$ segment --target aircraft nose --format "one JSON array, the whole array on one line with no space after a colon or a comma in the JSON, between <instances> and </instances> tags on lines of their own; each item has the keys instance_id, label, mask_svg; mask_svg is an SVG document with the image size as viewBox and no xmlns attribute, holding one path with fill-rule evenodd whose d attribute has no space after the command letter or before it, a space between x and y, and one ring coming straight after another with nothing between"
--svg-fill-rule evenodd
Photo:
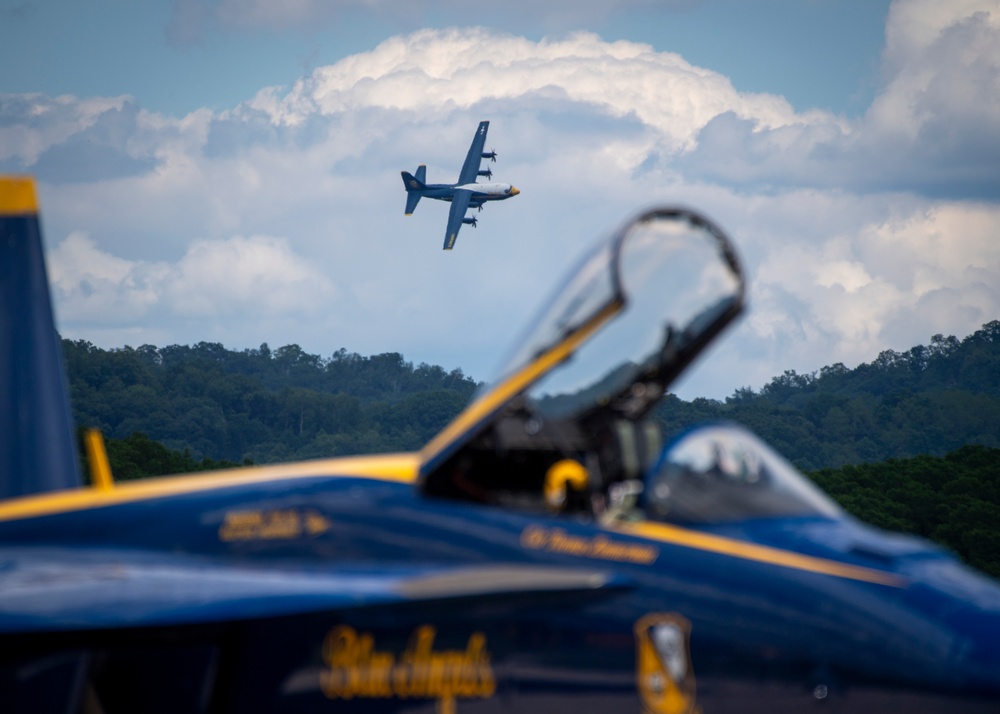
<instances>
[{"instance_id":1,"label":"aircraft nose","mask_svg":"<svg viewBox=\"0 0 1000 714\"><path fill-rule=\"evenodd\" d=\"M518 195L520 192L517 188L512 186L511 189L511 196Z\"/></svg>"},{"instance_id":2,"label":"aircraft nose","mask_svg":"<svg viewBox=\"0 0 1000 714\"><path fill-rule=\"evenodd\" d=\"M989 692L993 698L1000 696L1000 584L955 562L943 562L939 558L911 565L906 574L913 578L914 584L910 586L914 591L933 592L936 604L928 610L928 622L932 622L962 644L946 657L939 658L933 665L933 672L924 673L925 678L936 676L962 683L965 688Z\"/></svg>"}]
</instances>

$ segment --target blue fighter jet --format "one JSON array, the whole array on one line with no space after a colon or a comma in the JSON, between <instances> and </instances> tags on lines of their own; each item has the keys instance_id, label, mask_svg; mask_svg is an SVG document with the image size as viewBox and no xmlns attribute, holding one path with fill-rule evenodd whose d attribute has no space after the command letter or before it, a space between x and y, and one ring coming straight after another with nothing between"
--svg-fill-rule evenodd
<instances>
[{"instance_id":1,"label":"blue fighter jet","mask_svg":"<svg viewBox=\"0 0 1000 714\"><path fill-rule=\"evenodd\" d=\"M979 713L1000 711L1000 585L924 540L877 530L853 519L751 432L730 424L710 424L663 436L648 415L669 386L744 309L744 273L732 243L716 225L690 209L664 208L643 212L585 254L470 406L418 453L341 458L115 483L98 436L88 431L90 477L84 481L77 468L65 379L51 313L33 182L0 176L0 711L90 714L129 712L395 712L448 714L630 712L646 714L833 712Z\"/></svg>"},{"instance_id":2,"label":"blue fighter jet","mask_svg":"<svg viewBox=\"0 0 1000 714\"><path fill-rule=\"evenodd\" d=\"M482 159L490 159L495 162L497 154L493 150L485 152L484 147L490 121L482 121L479 125L460 173L458 182L454 184L426 184L426 166L421 164L413 175L405 171L401 172L407 195L405 215L411 215L422 197L451 202L443 249L452 250L462 224L477 225L477 218L465 216L467 208L474 207L480 210L485 202L504 200L520 194L518 189L507 183L477 183L477 177L484 176L488 179L492 178L492 170L480 168Z\"/></svg>"}]
</instances>

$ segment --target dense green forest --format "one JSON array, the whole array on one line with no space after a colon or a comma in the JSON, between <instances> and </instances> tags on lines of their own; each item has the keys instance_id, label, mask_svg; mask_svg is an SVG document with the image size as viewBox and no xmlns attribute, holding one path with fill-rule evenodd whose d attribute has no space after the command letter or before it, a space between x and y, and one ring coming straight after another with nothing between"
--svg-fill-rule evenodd
<instances>
[{"instance_id":1,"label":"dense green forest","mask_svg":"<svg viewBox=\"0 0 1000 714\"><path fill-rule=\"evenodd\" d=\"M964 339L934 335L929 346L917 346L905 352L884 351L872 362L850 369L839 363L807 375L788 370L756 392L744 387L723 402L699 398L687 403L670 394L657 409L657 415L666 425L668 434L704 420L730 420L746 425L804 471L928 454L940 456L970 443L1000 448L1000 321L992 321Z\"/></svg>"},{"instance_id":2,"label":"dense green forest","mask_svg":"<svg viewBox=\"0 0 1000 714\"><path fill-rule=\"evenodd\" d=\"M131 480L162 475L182 474L248 465L252 463L248 460L241 463L206 458L196 459L186 450L182 452L170 449L139 432L136 432L123 439L111 439L106 442L106 450L115 481ZM84 473L89 473L86 450L83 445L83 430L79 432L79 452Z\"/></svg>"},{"instance_id":3,"label":"dense green forest","mask_svg":"<svg viewBox=\"0 0 1000 714\"><path fill-rule=\"evenodd\" d=\"M79 426L100 429L112 445L136 432L192 458L261 463L360 453L415 450L437 433L469 400L477 384L462 373L424 364L415 367L396 352L366 357L340 350L327 359L308 354L295 345L234 351L214 343L159 348L149 345L103 350L85 341L62 341L67 364L74 418Z\"/></svg>"},{"instance_id":4,"label":"dense green forest","mask_svg":"<svg viewBox=\"0 0 1000 714\"><path fill-rule=\"evenodd\" d=\"M460 371L407 362L396 352L364 357L342 349L327 358L308 354L296 345L235 351L216 343L103 350L87 342L63 340L76 424L100 429L113 442L138 433L195 459L261 463L350 454L418 450L467 404L478 384ZM928 346L917 346L905 352L884 351L872 362L850 369L839 363L807 375L788 370L756 392L744 387L725 400L698 399L688 402L669 394L655 413L670 434L698 421L726 419L745 424L805 471L928 454L939 456L971 443L1000 449L1000 321L992 321L963 340L935 335Z\"/></svg>"},{"instance_id":5,"label":"dense green forest","mask_svg":"<svg viewBox=\"0 0 1000 714\"><path fill-rule=\"evenodd\" d=\"M996 517L1000 510L1000 450L979 446L965 446L942 457L924 455L908 459L891 459L883 463L852 465L837 469L824 469L808 475L846 510L864 521L886 529L911 533L933 540L953 551L968 563L1000 579L1000 531Z\"/></svg>"}]
</instances>

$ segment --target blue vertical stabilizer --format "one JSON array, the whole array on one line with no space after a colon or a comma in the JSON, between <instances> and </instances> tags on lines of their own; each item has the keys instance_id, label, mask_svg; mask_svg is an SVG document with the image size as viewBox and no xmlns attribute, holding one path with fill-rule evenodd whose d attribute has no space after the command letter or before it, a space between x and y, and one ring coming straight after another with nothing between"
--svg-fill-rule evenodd
<instances>
[{"instance_id":1,"label":"blue vertical stabilizer","mask_svg":"<svg viewBox=\"0 0 1000 714\"><path fill-rule=\"evenodd\" d=\"M30 178L0 176L0 499L46 491L75 488L81 485L78 469L64 364L54 322L43 255L34 183Z\"/></svg>"}]
</instances>

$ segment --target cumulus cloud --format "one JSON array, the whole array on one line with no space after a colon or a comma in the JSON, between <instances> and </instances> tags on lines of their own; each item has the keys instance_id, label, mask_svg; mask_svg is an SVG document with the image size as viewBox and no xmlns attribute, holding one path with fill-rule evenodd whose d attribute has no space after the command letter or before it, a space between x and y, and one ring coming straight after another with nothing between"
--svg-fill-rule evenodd
<instances>
[{"instance_id":1,"label":"cumulus cloud","mask_svg":"<svg viewBox=\"0 0 1000 714\"><path fill-rule=\"evenodd\" d=\"M925 174L916 181L932 186L955 182L964 187L976 183L991 196L1000 194L1000 7L990 0L962 0L951 3L936 3L926 0L894 3L888 17L884 56L887 84L868 112L865 127L871 134L869 145L889 144L902 154L894 157L901 171L917 170Z\"/></svg>"},{"instance_id":2,"label":"cumulus cloud","mask_svg":"<svg viewBox=\"0 0 1000 714\"><path fill-rule=\"evenodd\" d=\"M451 112L491 101L552 100L593 107L617 118L632 116L658 132L671 152L690 148L699 129L724 111L751 120L755 128L778 127L796 121L792 107L778 96L738 93L723 75L689 64L678 54L654 51L649 45L625 41L606 42L593 33L580 32L561 39L530 40L477 28L465 30L425 30L387 40L372 51L350 57L332 66L319 68L284 95L265 89L248 106L266 114L274 124L297 126L315 114L334 115L365 108L412 112Z\"/></svg>"},{"instance_id":3,"label":"cumulus cloud","mask_svg":"<svg viewBox=\"0 0 1000 714\"><path fill-rule=\"evenodd\" d=\"M754 372L744 372L747 385L759 386L781 370L766 374L756 368L781 355L787 367L809 372L836 361L851 365L869 361L886 348L901 350L917 344L927 344L934 333L967 335L1000 314L1000 251L995 250L995 235L1000 223L1000 208L997 204L942 202L906 206L910 202L879 198L890 210L864 220L865 202L841 196L833 201L837 207L853 211L862 221L845 232L835 231L799 235L783 232L772 235L752 274L752 309L740 329L744 357L767 355L767 359L745 360Z\"/></svg>"},{"instance_id":4,"label":"cumulus cloud","mask_svg":"<svg viewBox=\"0 0 1000 714\"><path fill-rule=\"evenodd\" d=\"M202 322L252 315L260 318L309 316L336 299L336 291L328 279L293 251L287 240L268 236L234 237L220 241L195 240L177 263L126 260L101 250L90 236L74 232L53 248L48 257L50 278L60 309L60 317L70 325L83 325L140 322L153 316L166 319L192 318Z\"/></svg>"},{"instance_id":5,"label":"cumulus cloud","mask_svg":"<svg viewBox=\"0 0 1000 714\"><path fill-rule=\"evenodd\" d=\"M167 287L167 292L178 313L198 316L208 314L226 316L246 312L267 315L309 314L329 306L335 295L332 285L321 273L293 252L287 240L264 236L243 237L235 236L225 241L199 241L192 243L187 252L176 266L175 275Z\"/></svg>"},{"instance_id":6,"label":"cumulus cloud","mask_svg":"<svg viewBox=\"0 0 1000 714\"><path fill-rule=\"evenodd\" d=\"M936 3L931 0L910 0L893 3L887 22L883 70L884 86L863 118L850 121L822 112L814 112L776 126L766 127L733 113L716 115L698 134L696 149L680 159L684 173L737 186L756 181L779 187L812 186L860 191L883 190L913 190L929 196L986 198L1000 195L1000 9L993 0L964 0L952 3Z\"/></svg>"},{"instance_id":7,"label":"cumulus cloud","mask_svg":"<svg viewBox=\"0 0 1000 714\"><path fill-rule=\"evenodd\" d=\"M22 166L33 166L44 152L94 132L115 148L124 150L135 125L119 121L118 117L124 114L134 118L137 108L129 97L79 99L68 95L53 98L37 94L21 95L0 95L0 162L18 161Z\"/></svg>"},{"instance_id":8,"label":"cumulus cloud","mask_svg":"<svg viewBox=\"0 0 1000 714\"><path fill-rule=\"evenodd\" d=\"M81 333L117 323L121 334L147 321L170 325L169 341L192 342L225 334L235 347L285 340L324 354L343 346L363 353L393 351L483 376L559 275L594 238L649 203L676 202L701 208L732 232L749 265L751 311L715 362L702 363L690 385L693 392L722 397L738 386L758 386L785 369L812 370L829 363L869 360L886 347L905 349L937 332L967 334L1000 313L1000 265L991 239L1000 223L996 198L1000 173L997 11L990 2L935 3L915 0L893 4L887 29L884 87L865 116L851 120L818 111L798 112L780 96L741 92L727 77L641 43L607 42L589 32L535 40L483 29L428 30L389 39L371 50L315 70L288 88L268 87L229 111L200 110L180 119L144 112L130 98L0 96L0 168L38 172L60 315ZM492 119L489 142L500 154L495 178L519 186L521 196L483 211L478 228L464 227L455 252L440 252L447 207L428 200L406 219L399 171L426 162L430 181L454 181L477 123L482 118ZM190 30L204 21L198 13L237 7L224 1L210 6L177 0L174 15L191 12ZM320 7L303 0L289 11L306 15ZM249 18L269 10L252 2L243 6Z\"/></svg>"},{"instance_id":9,"label":"cumulus cloud","mask_svg":"<svg viewBox=\"0 0 1000 714\"><path fill-rule=\"evenodd\" d=\"M91 323L129 322L144 318L150 309L160 302L163 284L171 271L168 265L128 261L102 251L91 237L82 233L72 233L49 253L47 261L50 280L62 318L71 322L84 321Z\"/></svg>"}]
</instances>

